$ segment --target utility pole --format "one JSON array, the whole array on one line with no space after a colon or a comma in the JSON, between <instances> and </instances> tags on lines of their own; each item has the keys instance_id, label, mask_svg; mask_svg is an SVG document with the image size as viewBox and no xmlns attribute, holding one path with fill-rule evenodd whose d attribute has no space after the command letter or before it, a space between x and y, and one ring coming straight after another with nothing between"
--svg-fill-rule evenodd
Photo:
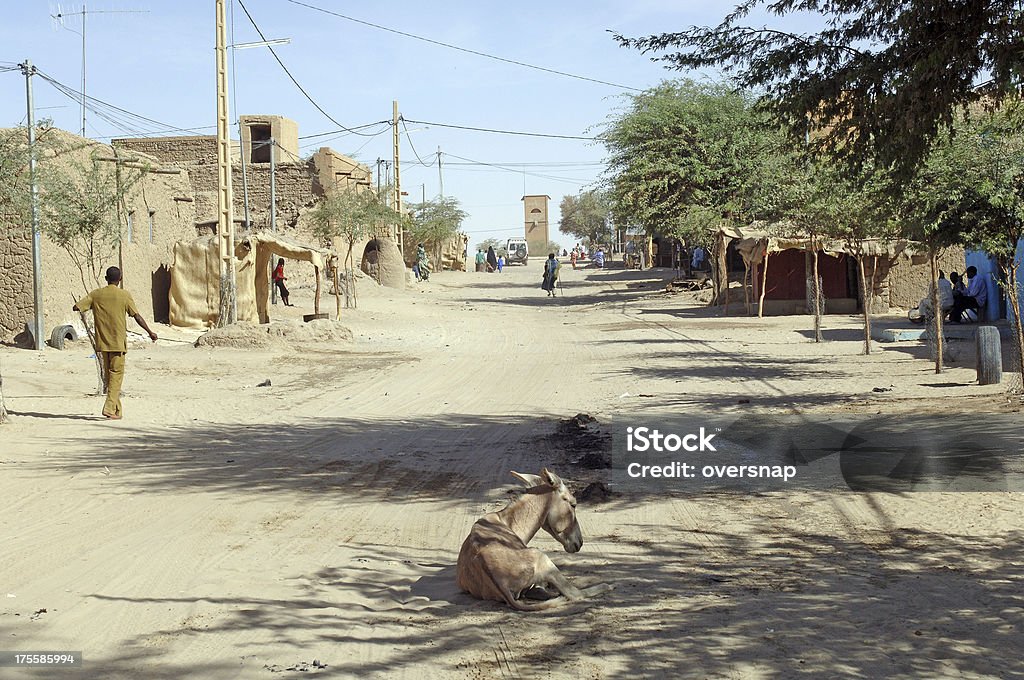
<instances>
[{"instance_id":1,"label":"utility pole","mask_svg":"<svg viewBox=\"0 0 1024 680\"><path fill-rule=\"evenodd\" d=\"M36 174L36 157L34 111L34 103L32 85L32 77L35 73L35 67L27 60L20 65L26 80L27 114L29 157L29 173L31 204L32 242L34 326L33 331L35 350L42 350L44 346L44 317L42 287L41 256L41 235L39 215L39 198Z\"/></svg>"},{"instance_id":2,"label":"utility pole","mask_svg":"<svg viewBox=\"0 0 1024 680\"><path fill-rule=\"evenodd\" d=\"M220 288L219 312L217 326L223 327L237 322L237 291L236 276L230 136L228 112L228 103L225 0L216 0L216 23L217 133L218 167L218 229Z\"/></svg>"},{"instance_id":3,"label":"utility pole","mask_svg":"<svg viewBox=\"0 0 1024 680\"><path fill-rule=\"evenodd\" d=\"M398 101L393 99L393 152L394 174L394 204L395 211L401 216L402 210L401 189L399 163L400 159L399 114ZM398 235L398 244L400 252L404 254L404 231L401 226L397 227Z\"/></svg>"},{"instance_id":4,"label":"utility pole","mask_svg":"<svg viewBox=\"0 0 1024 680\"><path fill-rule=\"evenodd\" d=\"M82 16L82 76L81 81L82 93L82 101L81 114L82 120L81 135L84 139L86 135L86 75L87 71L86 60L86 22L87 12L85 3L83 1Z\"/></svg>"},{"instance_id":5,"label":"utility pole","mask_svg":"<svg viewBox=\"0 0 1024 680\"><path fill-rule=\"evenodd\" d=\"M270 151L270 198L269 215L271 230L272 233L276 233L276 165L275 161L276 151L276 141L272 136L264 145L269 145ZM277 289L271 282L271 303L277 305ZM273 258L268 262L271 278L273 270Z\"/></svg>"},{"instance_id":6,"label":"utility pole","mask_svg":"<svg viewBox=\"0 0 1024 680\"><path fill-rule=\"evenodd\" d=\"M245 156L245 151L240 143L240 154L241 170L243 186L243 203L244 227L247 231L250 227L249 197ZM241 122L239 118L238 128L239 126L239 135L241 138L242 131Z\"/></svg>"},{"instance_id":7,"label":"utility pole","mask_svg":"<svg viewBox=\"0 0 1024 680\"><path fill-rule=\"evenodd\" d=\"M270 148L270 181L269 185L270 191L270 225L272 234L277 232L276 225L276 162L275 158L276 154L276 140L272 136L266 143Z\"/></svg>"},{"instance_id":8,"label":"utility pole","mask_svg":"<svg viewBox=\"0 0 1024 680\"><path fill-rule=\"evenodd\" d=\"M439 192L440 198L444 198L443 184L442 167L442 154L440 146L438 146L437 151L437 159L439 182Z\"/></svg>"}]
</instances>

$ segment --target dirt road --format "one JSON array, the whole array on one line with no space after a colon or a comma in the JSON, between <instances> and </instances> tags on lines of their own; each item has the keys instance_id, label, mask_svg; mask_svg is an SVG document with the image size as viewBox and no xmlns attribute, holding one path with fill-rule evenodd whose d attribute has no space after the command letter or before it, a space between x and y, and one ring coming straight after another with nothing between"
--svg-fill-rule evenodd
<instances>
[{"instance_id":1,"label":"dirt road","mask_svg":"<svg viewBox=\"0 0 1024 680\"><path fill-rule=\"evenodd\" d=\"M606 423L613 417L657 418L659 414L814 414L999 409L1000 386L978 388L967 365L935 377L919 349L892 348L862 357L856 319L828 317L827 344L809 342L806 318L755 319L711 317L687 296L661 293L665 274L565 269L561 298L545 298L535 263L499 274L441 273L403 293L365 287L358 310L344 312L353 341L256 349L198 348L173 340L131 349L128 360L124 421L100 419L88 348L38 353L0 348L12 424L0 430L0 650L75 650L83 653L87 678L255 678L300 673L325 677L452 678L555 677L1010 677L1024 672L1020 495L1009 493L876 494L798 489L768 493L626 494L578 506L586 544L577 555L567 555L545 534L534 540L579 584L608 581L617 588L602 601L556 614L524 615L458 593L453 562L473 521L512 498L511 469L536 473L545 464L581 483L604 474L576 467L554 434L558 421L583 411ZM0 677L57 677L54 670L1 670ZM171 340L190 336L159 327ZM308 290L291 297L308 307Z\"/></svg>"}]
</instances>

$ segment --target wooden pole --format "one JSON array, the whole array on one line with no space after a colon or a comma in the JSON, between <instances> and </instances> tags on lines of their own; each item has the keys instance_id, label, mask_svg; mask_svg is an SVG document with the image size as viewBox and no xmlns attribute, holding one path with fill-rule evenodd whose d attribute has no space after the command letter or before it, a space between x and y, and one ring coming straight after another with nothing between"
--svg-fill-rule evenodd
<instances>
[{"instance_id":1,"label":"wooden pole","mask_svg":"<svg viewBox=\"0 0 1024 680\"><path fill-rule=\"evenodd\" d=\"M216 74L218 185L218 227L220 290L219 312L217 326L221 327L235 323L237 319L237 299L232 185L231 160L228 107L225 0L216 0Z\"/></svg>"},{"instance_id":2,"label":"wooden pole","mask_svg":"<svg viewBox=\"0 0 1024 680\"><path fill-rule=\"evenodd\" d=\"M320 315L321 288L321 280L319 267L314 266L316 284L314 306L314 315Z\"/></svg>"},{"instance_id":3,"label":"wooden pole","mask_svg":"<svg viewBox=\"0 0 1024 680\"><path fill-rule=\"evenodd\" d=\"M941 306L938 285L938 275L937 254L935 248L929 248L929 257L931 272L931 285L930 292L933 317L931 330L933 334L936 352L935 357L935 374L941 374L943 366L944 344L943 319L943 311Z\"/></svg>"},{"instance_id":4,"label":"wooden pole","mask_svg":"<svg viewBox=\"0 0 1024 680\"><path fill-rule=\"evenodd\" d=\"M751 291L749 287L749 282L751 278L751 270L749 262L744 261L744 268L743 285L745 309L747 316L750 316L751 312L751 301L750 297Z\"/></svg>"}]
</instances>

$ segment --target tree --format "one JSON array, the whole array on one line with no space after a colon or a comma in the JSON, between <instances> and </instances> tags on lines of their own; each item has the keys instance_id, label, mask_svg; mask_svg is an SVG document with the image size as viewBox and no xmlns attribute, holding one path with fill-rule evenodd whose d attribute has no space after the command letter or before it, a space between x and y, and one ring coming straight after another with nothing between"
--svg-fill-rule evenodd
<instances>
[{"instance_id":1,"label":"tree","mask_svg":"<svg viewBox=\"0 0 1024 680\"><path fill-rule=\"evenodd\" d=\"M443 197L438 199L409 205L409 214L411 222L410 232L414 240L422 243L434 252L434 262L441 262L441 251L446 241L458 233L462 223L468 215L461 208L458 200L453 197Z\"/></svg>"},{"instance_id":2,"label":"tree","mask_svg":"<svg viewBox=\"0 0 1024 680\"><path fill-rule=\"evenodd\" d=\"M1017 368L1024 377L1024 328L1021 321L1020 293L1018 283L1022 264L1017 254L1024 236L1024 113L1021 100L1015 99L992 114L959 117L950 131L940 139L930 161L938 190L926 195L932 195L935 229L959 235L963 243L979 247L992 255L1006 279L999 282L1006 292L1013 310Z\"/></svg>"},{"instance_id":3,"label":"tree","mask_svg":"<svg viewBox=\"0 0 1024 680\"><path fill-rule=\"evenodd\" d=\"M560 205L561 218L559 224L559 230L587 244L604 244L612 241L611 204L607 192L596 190L581 191L577 196L569 195L563 196Z\"/></svg>"},{"instance_id":4,"label":"tree","mask_svg":"<svg viewBox=\"0 0 1024 680\"><path fill-rule=\"evenodd\" d=\"M506 250L507 245L507 241L495 238L489 238L476 245L478 250L486 251L492 247L498 252Z\"/></svg>"},{"instance_id":5,"label":"tree","mask_svg":"<svg viewBox=\"0 0 1024 680\"><path fill-rule=\"evenodd\" d=\"M96 144L85 153L83 147L68 147L47 162L41 204L43 228L47 236L67 253L78 270L85 294L100 284L103 271L115 251L119 252L126 223L126 200L148 171L148 165L144 163L127 164L118 158L107 158L108 149Z\"/></svg>"},{"instance_id":6,"label":"tree","mask_svg":"<svg viewBox=\"0 0 1024 680\"><path fill-rule=\"evenodd\" d=\"M347 247L345 257L346 305L351 291L353 306L358 305L355 295L354 276L353 248L355 244L368 236L376 230L392 226L401 226L403 221L400 215L384 204L374 192L343 189L332 193L323 199L311 213L314 235L325 240L342 239ZM335 279L335 294L338 306L337 314L340 318L340 293L338 289L339 281Z\"/></svg>"},{"instance_id":7,"label":"tree","mask_svg":"<svg viewBox=\"0 0 1024 680\"><path fill-rule=\"evenodd\" d=\"M808 203L809 221L816 224L815 231L843 242L847 251L856 259L864 325L864 354L871 354L871 321L874 287L877 273L883 260L891 266L889 244L897 238L894 222L890 218L888 174L865 164L855 176L845 172L834 163L824 160L814 165L813 192ZM867 264L871 263L871 276L867 275Z\"/></svg>"},{"instance_id":8,"label":"tree","mask_svg":"<svg viewBox=\"0 0 1024 680\"><path fill-rule=\"evenodd\" d=\"M951 126L958 108L985 95L996 97L1017 91L1021 85L1020 46L1024 38L1024 13L1018 0L988 0L979 3L954 0L744 0L716 27L691 27L683 31L638 38L614 36L621 45L657 54L673 70L722 68L739 86L762 93L760 102L795 139L801 139L810 119L826 129L814 144L859 166L873 157L881 168L893 166L901 178L909 178L930 151L930 143L944 126ZM815 33L797 33L766 27L747 26L742 23L753 10L762 7L777 17L817 15L822 27Z\"/></svg>"},{"instance_id":9,"label":"tree","mask_svg":"<svg viewBox=\"0 0 1024 680\"><path fill-rule=\"evenodd\" d=\"M691 244L704 244L714 249L714 236L723 223L747 224L757 219L774 219L779 213L771 197L778 193L778 182L771 166L787 153L782 132L767 125L764 115L754 109L754 96L725 84L709 84L683 80L666 82L631 98L628 108L612 118L601 137L609 152L607 183L615 224L677 237ZM716 290L716 301L723 291Z\"/></svg>"},{"instance_id":10,"label":"tree","mask_svg":"<svg viewBox=\"0 0 1024 680\"><path fill-rule=\"evenodd\" d=\"M120 248L126 223L126 201L149 170L148 163L132 162L128 164L115 154L113 158L106 157L110 152L105 146L88 143L56 146L40 172L42 187L40 208L43 231L50 239L67 253L78 270L85 295L99 285L111 257L116 253L119 267L124 271ZM104 372L99 353L95 353L99 394L106 394L108 377Z\"/></svg>"}]
</instances>

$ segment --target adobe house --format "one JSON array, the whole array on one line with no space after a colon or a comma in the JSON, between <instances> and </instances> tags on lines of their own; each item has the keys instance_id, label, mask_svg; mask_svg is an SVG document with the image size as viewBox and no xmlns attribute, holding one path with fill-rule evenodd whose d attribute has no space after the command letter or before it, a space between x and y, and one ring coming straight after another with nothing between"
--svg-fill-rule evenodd
<instances>
[{"instance_id":1,"label":"adobe house","mask_svg":"<svg viewBox=\"0 0 1024 680\"><path fill-rule=\"evenodd\" d=\"M282 116L260 115L239 116L240 140L232 143L232 178L235 217L244 220L246 193L248 197L248 231L266 231L309 243L316 242L308 215L324 197L336 191L349 190L364 191L370 189L372 173L368 167L327 147L322 147L307 160L300 156L298 127L295 122ZM121 148L144 152L186 170L194 188L197 220L195 236L206 236L216 230L217 176L216 136L175 137L115 139L112 143ZM388 260L398 260L399 266L388 269L394 274L378 279L385 285L404 288L406 277L401 265L401 252L390 258L392 249L397 252L398 237L392 228L387 233L375 234L354 245L356 263L366 274L375 269L371 251L388 253ZM291 282L300 286L313 285L309 271L301 268ZM274 218L271 224L270 183L272 167L274 182ZM318 246L333 246L344 257L348 245L319 243Z\"/></svg>"}]
</instances>

